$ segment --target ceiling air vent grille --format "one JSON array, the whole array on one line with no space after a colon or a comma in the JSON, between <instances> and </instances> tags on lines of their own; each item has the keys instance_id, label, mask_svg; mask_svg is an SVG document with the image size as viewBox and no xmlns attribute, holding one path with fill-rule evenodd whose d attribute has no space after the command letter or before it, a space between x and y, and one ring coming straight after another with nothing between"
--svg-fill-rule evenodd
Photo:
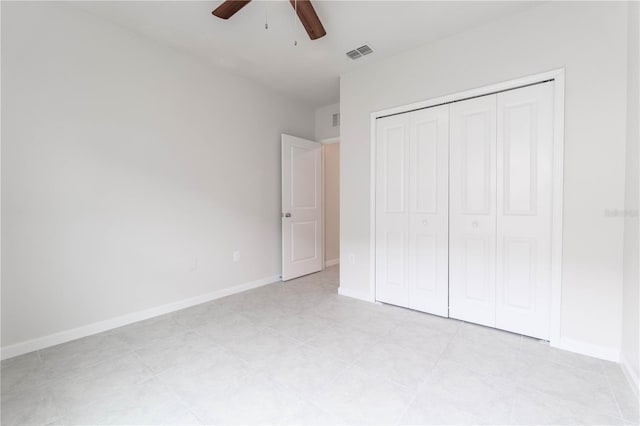
<instances>
[{"instance_id":1,"label":"ceiling air vent grille","mask_svg":"<svg viewBox=\"0 0 640 426\"><path fill-rule=\"evenodd\" d=\"M360 58L362 56L357 50L353 50L348 52L347 51L346 55L353 60Z\"/></svg>"},{"instance_id":2,"label":"ceiling air vent grille","mask_svg":"<svg viewBox=\"0 0 640 426\"><path fill-rule=\"evenodd\" d=\"M367 55L373 52L372 47L371 49L368 45L364 45L356 49L350 51L346 53L347 56L353 60L357 59L365 55Z\"/></svg>"},{"instance_id":3,"label":"ceiling air vent grille","mask_svg":"<svg viewBox=\"0 0 640 426\"><path fill-rule=\"evenodd\" d=\"M368 45L364 45L356 49L362 56L367 55L373 52L373 51Z\"/></svg>"}]
</instances>

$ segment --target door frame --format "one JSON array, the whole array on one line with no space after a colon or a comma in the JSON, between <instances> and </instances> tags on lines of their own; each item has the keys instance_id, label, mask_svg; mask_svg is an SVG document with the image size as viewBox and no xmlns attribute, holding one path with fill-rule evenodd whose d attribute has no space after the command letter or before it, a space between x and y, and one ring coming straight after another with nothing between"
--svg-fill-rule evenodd
<instances>
[{"instance_id":1,"label":"door frame","mask_svg":"<svg viewBox=\"0 0 640 426\"><path fill-rule=\"evenodd\" d=\"M453 102L553 80L554 84L553 151L553 173L551 257L551 292L550 345L560 347L561 333L562 264L563 201L564 122L565 96L565 68L560 68L545 72L455 93L423 101L372 112L370 118L370 260L369 301L376 302L376 278L375 274L376 244L376 217L375 213L376 195L376 120L383 117L436 106Z\"/></svg>"}]
</instances>

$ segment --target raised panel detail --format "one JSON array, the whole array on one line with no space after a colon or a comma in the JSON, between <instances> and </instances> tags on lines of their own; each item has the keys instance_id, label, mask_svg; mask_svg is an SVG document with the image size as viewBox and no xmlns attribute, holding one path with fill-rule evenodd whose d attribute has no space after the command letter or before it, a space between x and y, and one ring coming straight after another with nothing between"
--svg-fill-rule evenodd
<instances>
[{"instance_id":1,"label":"raised panel detail","mask_svg":"<svg viewBox=\"0 0 640 426\"><path fill-rule=\"evenodd\" d=\"M376 213L376 263L375 267L376 281L376 300L387 303L406 307L408 305L407 258L408 254L409 200L408 188L410 179L409 172L410 119L408 113L381 118L376 121L376 201L375 205Z\"/></svg>"},{"instance_id":2,"label":"raised panel detail","mask_svg":"<svg viewBox=\"0 0 640 426\"><path fill-rule=\"evenodd\" d=\"M421 213L436 213L437 209L438 183L438 154L437 150L438 146L438 121L434 120L433 121L421 122L416 125L416 171L415 195L416 199L416 212Z\"/></svg>"},{"instance_id":3,"label":"raised panel detail","mask_svg":"<svg viewBox=\"0 0 640 426\"><path fill-rule=\"evenodd\" d=\"M386 232L386 283L401 286L405 284L404 281L405 245L404 234L400 232Z\"/></svg>"},{"instance_id":4,"label":"raised panel detail","mask_svg":"<svg viewBox=\"0 0 640 426\"><path fill-rule=\"evenodd\" d=\"M410 112L409 155L409 188L408 195L409 217L407 258L408 308L443 316L448 316L448 208L449 104Z\"/></svg>"},{"instance_id":5,"label":"raised panel detail","mask_svg":"<svg viewBox=\"0 0 640 426\"><path fill-rule=\"evenodd\" d=\"M296 222L291 225L291 251L292 257L291 261L294 263L316 258L318 254L316 250L316 241L318 237L317 232L317 221L307 221L305 222Z\"/></svg>"},{"instance_id":6,"label":"raised panel detail","mask_svg":"<svg viewBox=\"0 0 640 426\"><path fill-rule=\"evenodd\" d=\"M535 258L536 244L535 239L529 238L504 238L503 254L503 266L504 288L505 305L512 308L516 308L528 310L533 308L534 293L533 293L536 280L535 273L535 266L536 262Z\"/></svg>"},{"instance_id":7,"label":"raised panel detail","mask_svg":"<svg viewBox=\"0 0 640 426\"><path fill-rule=\"evenodd\" d=\"M296 176L296 179L291 179L291 209L315 209L317 199L315 190L317 186L316 179L317 174L315 157L316 153L314 150L304 148L296 146L291 146L291 176Z\"/></svg>"},{"instance_id":8,"label":"raised panel detail","mask_svg":"<svg viewBox=\"0 0 640 426\"><path fill-rule=\"evenodd\" d=\"M437 268L438 264L437 257L437 240L435 236L423 234L417 234L415 247L416 253L415 265L416 271L416 289L433 292L436 288L437 282Z\"/></svg>"},{"instance_id":9,"label":"raised panel detail","mask_svg":"<svg viewBox=\"0 0 640 426\"><path fill-rule=\"evenodd\" d=\"M465 114L462 119L462 136L461 145L462 167L462 186L461 190L462 202L462 213L467 214L488 214L490 210L489 205L491 186L490 188L491 166L491 134L490 129L491 124L489 114L484 112Z\"/></svg>"},{"instance_id":10,"label":"raised panel detail","mask_svg":"<svg viewBox=\"0 0 640 426\"><path fill-rule=\"evenodd\" d=\"M496 302L496 327L540 339L549 339L550 335L552 214L553 208L553 95L553 82L547 82L500 93L497 97L497 143L496 155L498 166L497 193Z\"/></svg>"},{"instance_id":11,"label":"raised panel detail","mask_svg":"<svg viewBox=\"0 0 640 426\"><path fill-rule=\"evenodd\" d=\"M535 102L529 102L505 106L504 111L503 131L504 137L503 144L504 148L504 214L525 214L536 215L537 173L537 114Z\"/></svg>"},{"instance_id":12,"label":"raised panel detail","mask_svg":"<svg viewBox=\"0 0 640 426\"><path fill-rule=\"evenodd\" d=\"M465 290L467 298L484 302L494 295L489 293L489 277L490 245L488 239L484 238L467 238L465 242L464 257Z\"/></svg>"},{"instance_id":13,"label":"raised panel detail","mask_svg":"<svg viewBox=\"0 0 640 426\"><path fill-rule=\"evenodd\" d=\"M456 102L451 106L450 147L450 190L449 209L450 213L449 230L449 313L451 317L488 326L495 326L496 231L497 156L496 143L496 114L497 98L495 94Z\"/></svg>"},{"instance_id":14,"label":"raised panel detail","mask_svg":"<svg viewBox=\"0 0 640 426\"><path fill-rule=\"evenodd\" d=\"M385 212L405 212L405 206L405 131L403 127L391 127L386 130L386 136L384 139L385 161L384 174Z\"/></svg>"}]
</instances>

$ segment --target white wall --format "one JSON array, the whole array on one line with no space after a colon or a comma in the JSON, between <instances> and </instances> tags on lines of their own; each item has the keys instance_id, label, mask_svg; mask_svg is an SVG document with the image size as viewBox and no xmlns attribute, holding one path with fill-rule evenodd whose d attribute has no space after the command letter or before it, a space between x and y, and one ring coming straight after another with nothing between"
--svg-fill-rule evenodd
<instances>
[{"instance_id":1,"label":"white wall","mask_svg":"<svg viewBox=\"0 0 640 426\"><path fill-rule=\"evenodd\" d=\"M308 138L314 137L314 112L233 75L205 66L192 58L59 3L2 3L2 347L240 284L280 274L280 132ZM232 264L233 250L241 250L241 262Z\"/></svg>"},{"instance_id":2,"label":"white wall","mask_svg":"<svg viewBox=\"0 0 640 426\"><path fill-rule=\"evenodd\" d=\"M315 140L318 141L339 137L340 131L340 126L333 127L333 114L340 112L340 103L336 103L315 109Z\"/></svg>"},{"instance_id":3,"label":"white wall","mask_svg":"<svg viewBox=\"0 0 640 426\"><path fill-rule=\"evenodd\" d=\"M640 339L639 313L640 307L640 300L639 289L640 285L639 264L640 260L638 219L640 184L639 166L640 156L639 143L640 135L639 122L640 112L639 105L640 89L639 84L640 68L639 64L640 48L640 3L636 2L629 3L628 48L628 76L626 165L624 243L624 267L622 358L635 382L636 390L638 386L640 367L639 353Z\"/></svg>"},{"instance_id":4,"label":"white wall","mask_svg":"<svg viewBox=\"0 0 640 426\"><path fill-rule=\"evenodd\" d=\"M625 3L551 2L399 55L361 67L341 77L341 289L345 293L368 298L370 271L370 112L437 97L562 67L566 67L566 137L565 142L563 286L562 291L562 339L564 344L578 350L610 358L618 358L621 342L623 224L621 220L605 217L605 209L621 209L624 203L624 164L626 103L627 7Z\"/></svg>"},{"instance_id":5,"label":"white wall","mask_svg":"<svg viewBox=\"0 0 640 426\"><path fill-rule=\"evenodd\" d=\"M339 143L331 143L323 146L324 158L324 191L325 195L324 202L325 236L325 261L334 264L338 262L340 257L340 174L340 147Z\"/></svg>"}]
</instances>

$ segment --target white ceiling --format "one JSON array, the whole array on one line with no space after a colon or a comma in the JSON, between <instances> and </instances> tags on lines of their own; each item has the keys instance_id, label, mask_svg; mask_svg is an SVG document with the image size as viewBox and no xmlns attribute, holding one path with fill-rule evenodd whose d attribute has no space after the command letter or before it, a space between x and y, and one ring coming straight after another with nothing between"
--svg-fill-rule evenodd
<instances>
[{"instance_id":1,"label":"white ceiling","mask_svg":"<svg viewBox=\"0 0 640 426\"><path fill-rule=\"evenodd\" d=\"M214 17L211 13L222 1L126 1L74 2L86 11L160 42L188 52L204 60L267 86L277 92L315 107L337 102L339 98L339 75L359 66L465 30L533 6L535 2L509 1L488 2L484 1L328 1L314 0L313 4L327 32L327 36L314 41L310 41L299 21L294 22L294 12L288 1L263 1L255 0L227 21ZM366 43L374 49L374 53L354 61L346 57L345 53ZM268 15L269 29L265 30L265 15ZM294 37L299 43L294 46Z\"/></svg>"}]
</instances>

